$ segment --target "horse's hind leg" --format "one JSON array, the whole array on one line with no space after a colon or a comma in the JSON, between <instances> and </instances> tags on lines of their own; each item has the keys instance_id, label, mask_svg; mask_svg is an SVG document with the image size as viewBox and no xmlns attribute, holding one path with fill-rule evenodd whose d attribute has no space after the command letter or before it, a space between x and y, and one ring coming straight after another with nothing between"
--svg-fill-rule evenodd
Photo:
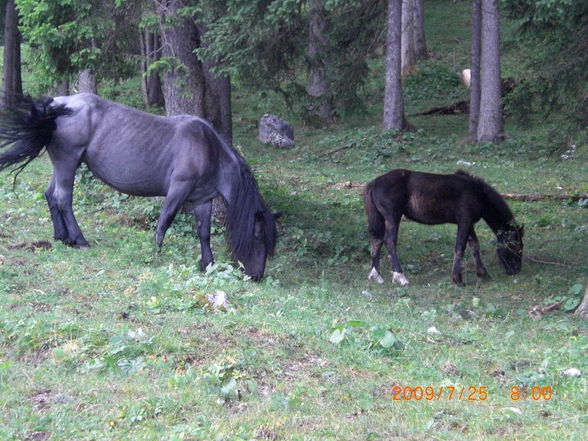
<instances>
[{"instance_id":1,"label":"horse's hind leg","mask_svg":"<svg viewBox=\"0 0 588 441\"><path fill-rule=\"evenodd\" d=\"M155 243L158 253L161 249L166 232L170 226L179 210L190 194L194 187L194 182L191 180L174 180L170 186L161 212L157 223L155 235Z\"/></svg>"},{"instance_id":2,"label":"horse's hind leg","mask_svg":"<svg viewBox=\"0 0 588 441\"><path fill-rule=\"evenodd\" d=\"M479 278L486 279L490 278L487 271L481 260L480 249L479 242L473 226L472 226L468 240L468 246L469 246L475 261L476 269L476 273Z\"/></svg>"},{"instance_id":3,"label":"horse's hind leg","mask_svg":"<svg viewBox=\"0 0 588 441\"><path fill-rule=\"evenodd\" d=\"M384 243L386 246L393 271L393 282L398 283L402 286L409 284L408 280L403 273L396 251L399 226L402 214L398 215L395 214L391 217L386 217L386 232L384 238Z\"/></svg>"},{"instance_id":4,"label":"horse's hind leg","mask_svg":"<svg viewBox=\"0 0 588 441\"><path fill-rule=\"evenodd\" d=\"M458 224L456 241L454 253L454 259L452 273L451 277L453 282L457 285L462 286L464 285L462 277L462 269L461 265L463 257L466 247L468 238L470 237L470 232L474 227L470 224Z\"/></svg>"},{"instance_id":5,"label":"horse's hind leg","mask_svg":"<svg viewBox=\"0 0 588 441\"><path fill-rule=\"evenodd\" d=\"M61 161L56 160L52 157L54 161L54 171L51 182L45 193L54 226L54 235L57 240L61 240L68 245L78 248L86 248L90 246L84 237L72 209L73 190L75 171L78 165L78 158L68 158Z\"/></svg>"},{"instance_id":6,"label":"horse's hind leg","mask_svg":"<svg viewBox=\"0 0 588 441\"><path fill-rule=\"evenodd\" d=\"M200 266L202 270L206 269L208 265L214 261L212 251L210 245L211 219L212 205L212 200L204 204L194 207L194 213L197 224L197 233L199 238L201 249L201 259Z\"/></svg>"},{"instance_id":7,"label":"horse's hind leg","mask_svg":"<svg viewBox=\"0 0 588 441\"><path fill-rule=\"evenodd\" d=\"M380 256L381 249L383 244L383 238L379 237L373 237L371 243L371 257L372 267L370 272L368 276L368 280L373 280L378 283L382 284L384 281L379 272Z\"/></svg>"},{"instance_id":8,"label":"horse's hind leg","mask_svg":"<svg viewBox=\"0 0 588 441\"><path fill-rule=\"evenodd\" d=\"M47 189L44 194L48 204L51 217L54 228L54 240L66 241L68 235L64 220L58 208L57 203L53 194L55 186L54 182L54 178L52 178L48 188Z\"/></svg>"}]
</instances>

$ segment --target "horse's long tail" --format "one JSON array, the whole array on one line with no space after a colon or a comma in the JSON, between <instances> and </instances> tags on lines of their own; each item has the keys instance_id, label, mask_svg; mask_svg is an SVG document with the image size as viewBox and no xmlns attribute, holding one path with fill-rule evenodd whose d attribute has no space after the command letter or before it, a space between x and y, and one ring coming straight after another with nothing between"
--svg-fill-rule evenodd
<instances>
[{"instance_id":1,"label":"horse's long tail","mask_svg":"<svg viewBox=\"0 0 588 441\"><path fill-rule=\"evenodd\" d=\"M14 108L3 110L0 114L0 149L12 146L0 154L0 171L12 166L21 165L14 168L17 174L42 153L44 149L50 142L56 127L56 119L61 116L70 114L70 111L63 106L50 106L54 98L46 97L33 101L29 96L22 100L21 104Z\"/></svg>"},{"instance_id":2,"label":"horse's long tail","mask_svg":"<svg viewBox=\"0 0 588 441\"><path fill-rule=\"evenodd\" d=\"M365 208L368 220L368 230L371 236L375 238L383 238L385 231L385 220L384 218L375 205L373 199L373 191L374 183L373 181L367 184L363 195Z\"/></svg>"}]
</instances>

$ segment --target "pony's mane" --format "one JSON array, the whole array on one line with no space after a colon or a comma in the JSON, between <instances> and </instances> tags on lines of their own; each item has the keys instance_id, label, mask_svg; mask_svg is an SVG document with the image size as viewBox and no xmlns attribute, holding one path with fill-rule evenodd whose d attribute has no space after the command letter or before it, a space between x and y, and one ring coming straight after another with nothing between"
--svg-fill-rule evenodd
<instances>
[{"instance_id":1,"label":"pony's mane","mask_svg":"<svg viewBox=\"0 0 588 441\"><path fill-rule=\"evenodd\" d=\"M461 169L455 172L455 175L461 176L467 178L477 185L492 206L494 206L506 223L514 218L513 214L505 200L498 192L481 178L473 175Z\"/></svg>"},{"instance_id":2,"label":"pony's mane","mask_svg":"<svg viewBox=\"0 0 588 441\"><path fill-rule=\"evenodd\" d=\"M277 234L274 218L259 192L256 181L248 165L236 149L222 138L215 130L215 135L225 151L236 159L236 170L228 175L232 189L231 200L227 200L228 206L228 238L233 257L238 261L251 254L254 239L253 234L256 214L260 212L263 216L263 231L268 254L272 255L275 249Z\"/></svg>"}]
</instances>

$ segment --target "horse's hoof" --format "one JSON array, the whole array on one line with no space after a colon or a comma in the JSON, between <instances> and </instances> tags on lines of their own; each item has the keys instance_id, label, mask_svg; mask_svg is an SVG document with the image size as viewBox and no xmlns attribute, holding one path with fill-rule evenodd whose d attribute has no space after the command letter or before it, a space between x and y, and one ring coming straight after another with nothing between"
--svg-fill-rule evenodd
<instances>
[{"instance_id":1,"label":"horse's hoof","mask_svg":"<svg viewBox=\"0 0 588 441\"><path fill-rule=\"evenodd\" d=\"M380 284L384 284L384 280L379 273L375 268L372 268L368 276L368 280L372 280Z\"/></svg>"},{"instance_id":2,"label":"horse's hoof","mask_svg":"<svg viewBox=\"0 0 588 441\"><path fill-rule=\"evenodd\" d=\"M452 282L457 286L461 287L465 287L466 286L462 279L461 278L457 279L456 278L452 278Z\"/></svg>"},{"instance_id":3,"label":"horse's hoof","mask_svg":"<svg viewBox=\"0 0 588 441\"><path fill-rule=\"evenodd\" d=\"M400 284L401 286L405 286L409 284L409 282L407 278L405 277L403 273L393 272L393 282L396 283Z\"/></svg>"},{"instance_id":4,"label":"horse's hoof","mask_svg":"<svg viewBox=\"0 0 588 441\"><path fill-rule=\"evenodd\" d=\"M484 281L488 281L492 279L491 278L490 275L486 272L485 272L481 274L477 274L478 278L479 278Z\"/></svg>"}]
</instances>

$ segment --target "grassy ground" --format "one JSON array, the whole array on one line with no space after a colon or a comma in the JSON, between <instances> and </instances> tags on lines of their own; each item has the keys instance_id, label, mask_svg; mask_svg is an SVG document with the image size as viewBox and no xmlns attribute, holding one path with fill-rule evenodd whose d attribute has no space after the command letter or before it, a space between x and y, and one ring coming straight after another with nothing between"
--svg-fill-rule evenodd
<instances>
[{"instance_id":1,"label":"grassy ground","mask_svg":"<svg viewBox=\"0 0 588 441\"><path fill-rule=\"evenodd\" d=\"M501 192L587 192L588 147L581 143L571 159L561 160L565 147L547 141L546 131L538 128L525 132L510 123L508 140L503 145L465 145L466 117L410 117L421 130L399 139L380 132L377 105L364 116L346 119L328 130L297 128L297 148L283 152L259 145L251 120L264 108L244 98L236 103L236 143L252 166L271 208L283 211L278 247L262 283L250 283L230 266L222 237L223 227L216 225L212 244L219 264L207 275L196 270L199 253L189 218L181 215L166 238L162 255L156 260L150 240L158 210L152 201L121 196L81 173L76 189L74 210L93 248L80 252L51 241L52 228L43 196L51 171L46 157L31 164L14 183L5 172L0 182L0 436L2 440L419 440L583 440L588 426L588 324L568 313L579 299L588 273L588 221L586 201L509 202L518 220L526 225L525 253L536 262L526 259L521 274L507 277L498 264L491 231L484 225L477 226L483 257L493 280L478 284L470 261L464 270L465 288L453 287L449 278L455 227L402 223L398 253L412 284L403 288L391 285L388 265L384 262L386 285L368 283L369 247L360 190L337 185L343 182L364 183L389 169L399 167L444 172L456 170L459 159L473 164L463 167L483 177ZM447 34L431 32L429 43L435 53L450 54L428 62L407 90L410 114L464 93L449 75L443 88L433 73L457 70L464 58ZM212 313L204 296L220 289L228 294L235 311ZM423 387L424 399L393 400L394 387ZM533 320L528 311L564 299L562 308ZM511 395L514 387L533 389L537 400ZM434 2L433 18L444 23L442 2ZM459 2L456 17L465 21L466 2ZM581 370L579 379L562 374L569 367Z\"/></svg>"}]
</instances>

